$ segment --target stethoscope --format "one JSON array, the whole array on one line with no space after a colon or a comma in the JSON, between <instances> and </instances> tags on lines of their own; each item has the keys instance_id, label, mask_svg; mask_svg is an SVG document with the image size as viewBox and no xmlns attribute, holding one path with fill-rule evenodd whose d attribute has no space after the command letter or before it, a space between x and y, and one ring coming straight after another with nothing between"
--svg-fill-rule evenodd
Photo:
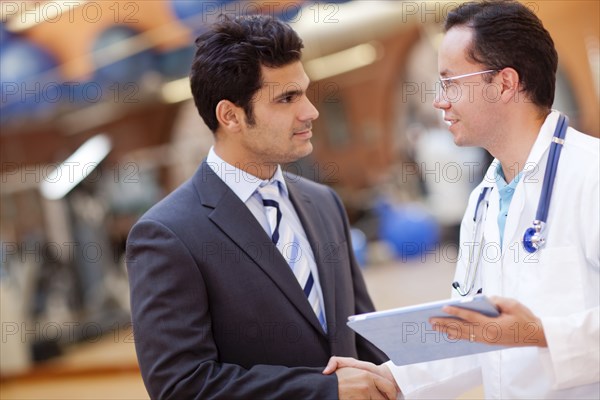
<instances>
[{"instance_id":1,"label":"stethoscope","mask_svg":"<svg viewBox=\"0 0 600 400\"><path fill-rule=\"evenodd\" d=\"M522 241L524 249L529 253L534 253L544 246L545 240L542 234L546 224L552 193L553 186L561 151L564 143L569 121L567 116L560 114L550 147L544 178L536 215L531 227L525 230ZM466 290L462 288L458 281L453 282L452 286L462 297L470 294L474 288L483 246L483 222L486 216L489 203L489 196L493 187L483 187L479 196L473 217L474 225L472 245L469 249L469 256L464 281ZM476 259L473 258L474 248L477 243L478 251Z\"/></svg>"}]
</instances>

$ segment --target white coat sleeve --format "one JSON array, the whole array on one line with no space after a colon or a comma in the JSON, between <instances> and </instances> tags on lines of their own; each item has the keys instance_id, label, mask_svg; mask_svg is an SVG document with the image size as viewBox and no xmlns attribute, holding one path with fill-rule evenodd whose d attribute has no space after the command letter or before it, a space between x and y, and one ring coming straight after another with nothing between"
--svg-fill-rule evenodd
<instances>
[{"instance_id":1,"label":"white coat sleeve","mask_svg":"<svg viewBox=\"0 0 600 400\"><path fill-rule=\"evenodd\" d=\"M460 357L404 366L396 366L390 360L385 364L391 371L402 393L403 399L428 399L455 398L474 387L482 384L482 377L477 354L468 356Z\"/></svg>"},{"instance_id":2,"label":"white coat sleeve","mask_svg":"<svg viewBox=\"0 0 600 400\"><path fill-rule=\"evenodd\" d=\"M565 317L549 317L541 318L548 346L554 380L553 389L558 390L599 382L600 372L600 344L599 323L600 309L596 308Z\"/></svg>"},{"instance_id":3,"label":"white coat sleeve","mask_svg":"<svg viewBox=\"0 0 600 400\"><path fill-rule=\"evenodd\" d=\"M547 342L550 362L554 378L553 388L557 390L595 383L600 380L600 310L598 306L599 298L598 288L600 279L600 192L598 174L597 170L591 172L586 178L588 192L580 199L581 211L580 220L576 222L582 227L581 238L581 252L586 265L580 267L585 268L585 275L588 279L583 289L586 300L586 310L563 317L546 317L541 319Z\"/></svg>"}]
</instances>

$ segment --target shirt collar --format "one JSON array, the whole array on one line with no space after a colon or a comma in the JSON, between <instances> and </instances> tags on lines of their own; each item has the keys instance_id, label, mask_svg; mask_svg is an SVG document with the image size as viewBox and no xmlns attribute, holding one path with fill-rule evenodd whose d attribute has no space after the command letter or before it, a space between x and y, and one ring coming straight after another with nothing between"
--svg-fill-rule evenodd
<instances>
[{"instance_id":1,"label":"shirt collar","mask_svg":"<svg viewBox=\"0 0 600 400\"><path fill-rule=\"evenodd\" d=\"M519 172L513 179L509 185L506 181L506 179L500 162L499 162L495 165L494 176L495 180L498 185L514 187L520 180L522 175L522 171Z\"/></svg>"},{"instance_id":2,"label":"shirt collar","mask_svg":"<svg viewBox=\"0 0 600 400\"><path fill-rule=\"evenodd\" d=\"M282 195L288 197L288 191L282 171L281 166L278 166L272 178L268 180L263 180L239 168L228 163L218 156L214 150L214 147L211 147L207 156L206 162L215 173L244 203L252 196L258 187L275 181L279 182L279 185Z\"/></svg>"}]
</instances>

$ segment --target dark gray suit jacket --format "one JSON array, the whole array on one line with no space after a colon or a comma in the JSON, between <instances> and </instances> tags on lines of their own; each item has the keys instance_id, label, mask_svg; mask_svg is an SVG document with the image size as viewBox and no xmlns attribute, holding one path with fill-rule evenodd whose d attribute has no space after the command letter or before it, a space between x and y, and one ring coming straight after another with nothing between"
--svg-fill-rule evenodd
<instances>
[{"instance_id":1,"label":"dark gray suit jacket","mask_svg":"<svg viewBox=\"0 0 600 400\"><path fill-rule=\"evenodd\" d=\"M127 259L136 350L144 382L152 398L193 399L224 398L230 399L305 398L337 399L337 379L335 375L325 376L320 373L331 355L348 356L379 363L386 357L366 341L354 334L346 325L348 315L373 311L373 306L352 252L346 215L340 200L330 188L293 175L285 174L289 193L315 254L329 332L325 334L289 266L248 208L208 166L204 161L193 177L147 212L133 227L128 238Z\"/></svg>"}]
</instances>

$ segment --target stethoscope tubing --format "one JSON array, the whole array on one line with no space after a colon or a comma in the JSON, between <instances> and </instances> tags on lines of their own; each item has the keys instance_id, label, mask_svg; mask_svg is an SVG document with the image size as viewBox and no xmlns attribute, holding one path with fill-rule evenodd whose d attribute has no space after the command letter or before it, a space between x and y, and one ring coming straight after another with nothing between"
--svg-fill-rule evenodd
<instances>
[{"instance_id":1,"label":"stethoscope tubing","mask_svg":"<svg viewBox=\"0 0 600 400\"><path fill-rule=\"evenodd\" d=\"M540 221L545 223L548 215L550 203L559 160L564 141L569 120L565 115L561 114L559 118L549 151L548 161L544 175L545 179L544 180L536 214L536 220Z\"/></svg>"}]
</instances>

